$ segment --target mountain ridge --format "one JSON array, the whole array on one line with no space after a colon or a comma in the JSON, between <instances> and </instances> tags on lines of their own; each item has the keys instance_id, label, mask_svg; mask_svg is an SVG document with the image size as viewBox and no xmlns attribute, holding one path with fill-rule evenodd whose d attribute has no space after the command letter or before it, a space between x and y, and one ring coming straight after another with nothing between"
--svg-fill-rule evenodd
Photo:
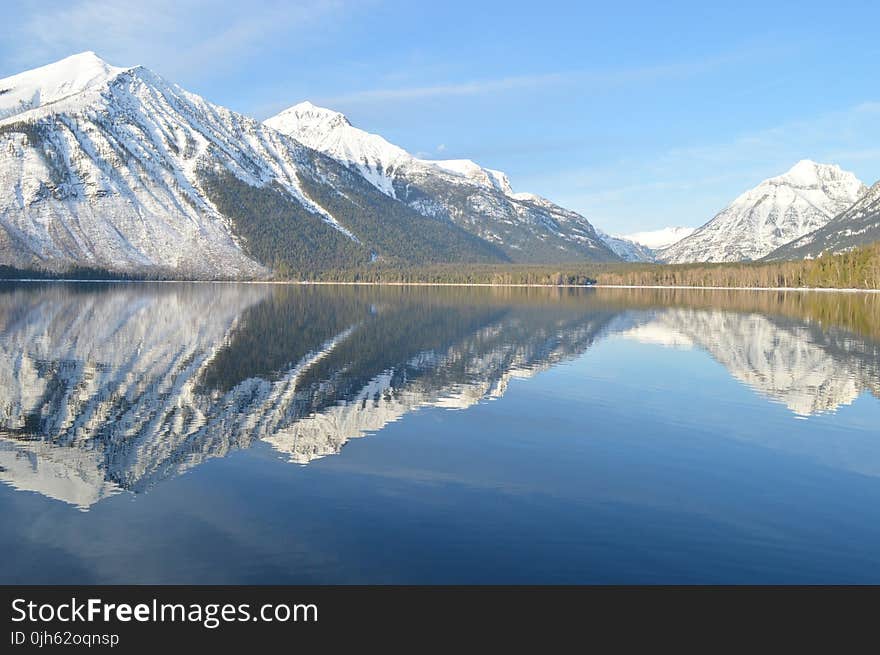
<instances>
[{"instance_id":1,"label":"mountain ridge","mask_svg":"<svg viewBox=\"0 0 880 655\"><path fill-rule=\"evenodd\" d=\"M0 264L18 268L60 271L83 267L130 275L169 275L199 279L253 279L372 264L501 263L512 261L517 248L504 248L485 231L422 210L418 202L401 203L352 168L256 120L210 102L141 66L113 67L90 51L0 80L0 213ZM551 260L591 260L592 250L558 237L553 228L567 210L535 210L536 225L519 246L526 252L563 254ZM617 259L600 244L595 246L596 258ZM593 226L580 217L587 242ZM452 175L432 166L435 175Z\"/></svg>"},{"instance_id":2,"label":"mountain ridge","mask_svg":"<svg viewBox=\"0 0 880 655\"><path fill-rule=\"evenodd\" d=\"M783 245L824 226L836 215L857 201L866 192L866 187L854 174L844 171L837 165L821 164L808 160L801 160L784 174L765 179L753 188L743 193L705 224L680 241L658 252L658 259L664 263L727 262L757 260Z\"/></svg>"},{"instance_id":3,"label":"mountain ridge","mask_svg":"<svg viewBox=\"0 0 880 655\"><path fill-rule=\"evenodd\" d=\"M876 241L880 241L880 180L871 187L852 205L836 216L824 226L778 248L765 257L764 261L772 261L820 257L825 253L836 254Z\"/></svg>"},{"instance_id":4,"label":"mountain ridge","mask_svg":"<svg viewBox=\"0 0 880 655\"><path fill-rule=\"evenodd\" d=\"M303 101L262 122L210 102L141 66L115 67L88 50L0 80L0 220L0 265L27 270L103 270L119 275L238 279L257 279L376 265L467 264L574 264L582 262L729 262L814 257L826 252L839 252L880 238L880 187L869 188L840 166L801 160L783 174L768 178L739 196L703 226L611 235L595 228L585 217L536 194L515 191L506 174L468 159L422 160L381 136L355 127L344 114Z\"/></svg>"},{"instance_id":5,"label":"mountain ridge","mask_svg":"<svg viewBox=\"0 0 880 655\"><path fill-rule=\"evenodd\" d=\"M597 228L598 235L609 248L625 261L629 262L650 263L656 261L656 254L654 250L636 242L626 237L611 235Z\"/></svg>"},{"instance_id":6,"label":"mountain ridge","mask_svg":"<svg viewBox=\"0 0 880 655\"><path fill-rule=\"evenodd\" d=\"M355 127L342 113L303 101L265 120L264 124L290 136L356 170L381 192L402 202L425 216L450 220L472 234L499 246L512 261L520 263L548 263L590 260L619 261L618 257L599 237L593 225L584 217L535 194L514 192L507 177L503 172L483 167L470 160L427 160L418 158L380 136Z\"/></svg>"},{"instance_id":7,"label":"mountain ridge","mask_svg":"<svg viewBox=\"0 0 880 655\"><path fill-rule=\"evenodd\" d=\"M623 235L614 235L617 237L631 241L652 250L659 250L671 246L685 238L694 232L697 228L677 226L671 226L655 230L649 230Z\"/></svg>"}]
</instances>

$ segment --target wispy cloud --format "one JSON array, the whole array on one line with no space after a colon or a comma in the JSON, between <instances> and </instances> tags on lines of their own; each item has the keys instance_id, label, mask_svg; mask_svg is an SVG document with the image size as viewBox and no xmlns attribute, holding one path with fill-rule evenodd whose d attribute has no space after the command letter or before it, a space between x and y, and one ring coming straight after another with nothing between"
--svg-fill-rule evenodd
<instances>
[{"instance_id":1,"label":"wispy cloud","mask_svg":"<svg viewBox=\"0 0 880 655\"><path fill-rule=\"evenodd\" d=\"M446 84L365 90L322 99L320 103L332 106L362 103L368 103L456 96L469 96L496 93L519 89L533 89L541 86L563 82L572 78L573 74L561 73L547 73L545 74L514 76L495 79L468 81Z\"/></svg>"},{"instance_id":2,"label":"wispy cloud","mask_svg":"<svg viewBox=\"0 0 880 655\"><path fill-rule=\"evenodd\" d=\"M357 104L372 104L448 97L489 95L519 91L533 91L541 88L574 84L598 87L609 87L687 78L709 73L723 67L744 61L768 56L771 51L778 55L783 51L780 45L772 48L746 48L712 57L703 57L648 66L602 70L572 70L544 72L485 79L477 79L430 85L419 85L366 89L319 99L320 104L332 106L351 106Z\"/></svg>"}]
</instances>

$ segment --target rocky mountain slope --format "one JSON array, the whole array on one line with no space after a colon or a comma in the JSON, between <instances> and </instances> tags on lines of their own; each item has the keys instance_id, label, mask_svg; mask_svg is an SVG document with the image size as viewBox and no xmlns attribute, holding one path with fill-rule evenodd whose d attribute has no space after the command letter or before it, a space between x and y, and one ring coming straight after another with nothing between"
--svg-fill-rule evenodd
<instances>
[{"instance_id":1,"label":"rocky mountain slope","mask_svg":"<svg viewBox=\"0 0 880 655\"><path fill-rule=\"evenodd\" d=\"M620 238L631 241L652 250L658 250L666 248L680 241L693 233L696 228L688 227L673 226L656 230L644 231L621 236Z\"/></svg>"},{"instance_id":2,"label":"rocky mountain slope","mask_svg":"<svg viewBox=\"0 0 880 655\"><path fill-rule=\"evenodd\" d=\"M624 237L613 236L601 230L597 229L597 233L604 243L617 255L626 262L654 262L656 257L655 252L651 249Z\"/></svg>"},{"instance_id":3,"label":"rocky mountain slope","mask_svg":"<svg viewBox=\"0 0 880 655\"><path fill-rule=\"evenodd\" d=\"M804 159L783 175L768 179L741 195L712 219L689 236L658 252L658 260L668 263L745 261L760 259L779 247L826 225L835 216L856 202L866 191L866 186L853 175L834 165L820 164Z\"/></svg>"},{"instance_id":4,"label":"rocky mountain slope","mask_svg":"<svg viewBox=\"0 0 880 655\"><path fill-rule=\"evenodd\" d=\"M484 168L469 160L434 161L419 159L380 136L357 128L341 113L302 102L265 121L268 126L293 137L306 145L330 156L357 172L385 195L398 200L427 217L451 221L470 233L495 245L512 261L539 263L584 261L613 261L618 259L597 234L587 219L534 194L513 192L507 176L500 171Z\"/></svg>"},{"instance_id":5,"label":"rocky mountain slope","mask_svg":"<svg viewBox=\"0 0 880 655\"><path fill-rule=\"evenodd\" d=\"M781 260L815 258L825 253L834 254L880 240L880 182L877 182L855 203L822 227L777 249L767 256L766 260Z\"/></svg>"},{"instance_id":6,"label":"rocky mountain slope","mask_svg":"<svg viewBox=\"0 0 880 655\"><path fill-rule=\"evenodd\" d=\"M165 274L197 278L262 278L276 271L303 271L387 262L501 262L511 260L502 248L442 216L430 217L378 190L358 172L255 120L213 104L166 81L143 67L121 68L111 66L89 51L0 81L0 263L25 268L64 269L81 265L137 274Z\"/></svg>"},{"instance_id":7,"label":"rocky mountain slope","mask_svg":"<svg viewBox=\"0 0 880 655\"><path fill-rule=\"evenodd\" d=\"M670 246L693 233L695 229L683 227L670 227L657 230L641 232L628 235L611 235L601 230L597 229L599 236L612 251L625 261L632 262L657 262L657 251Z\"/></svg>"}]
</instances>

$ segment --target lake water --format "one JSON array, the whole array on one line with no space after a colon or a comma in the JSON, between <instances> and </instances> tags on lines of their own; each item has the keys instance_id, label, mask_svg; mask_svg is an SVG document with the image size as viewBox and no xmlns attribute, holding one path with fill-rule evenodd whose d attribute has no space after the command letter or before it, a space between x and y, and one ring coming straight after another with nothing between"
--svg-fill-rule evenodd
<instances>
[{"instance_id":1,"label":"lake water","mask_svg":"<svg viewBox=\"0 0 880 655\"><path fill-rule=\"evenodd\" d=\"M458 288L105 283L6 283L0 290L0 583L880 583L880 296L864 294L675 290Z\"/></svg>"}]
</instances>

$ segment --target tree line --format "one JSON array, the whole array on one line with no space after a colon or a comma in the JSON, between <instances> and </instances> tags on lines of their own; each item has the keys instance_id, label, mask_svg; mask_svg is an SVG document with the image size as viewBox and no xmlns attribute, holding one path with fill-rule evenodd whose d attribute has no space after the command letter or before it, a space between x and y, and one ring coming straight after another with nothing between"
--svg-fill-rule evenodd
<instances>
[{"instance_id":1,"label":"tree line","mask_svg":"<svg viewBox=\"0 0 880 655\"><path fill-rule=\"evenodd\" d=\"M273 279L278 281L355 283L458 284L570 286L595 285L762 288L835 288L880 289L880 241L844 253L800 261L673 265L622 263L580 263L568 265L494 264L434 264L422 265L361 262L354 266L337 264L333 267L302 272L283 266L275 268ZM61 270L25 269L0 265L0 279L31 278L177 280L194 279L186 271L150 269L123 273L98 268L78 267Z\"/></svg>"},{"instance_id":2,"label":"tree line","mask_svg":"<svg viewBox=\"0 0 880 655\"><path fill-rule=\"evenodd\" d=\"M835 255L824 255L815 259L779 262L759 262L712 264L638 265L607 270L597 275L599 284L647 286L661 286L801 288L805 287L834 288L880 289L880 241L875 243Z\"/></svg>"}]
</instances>

